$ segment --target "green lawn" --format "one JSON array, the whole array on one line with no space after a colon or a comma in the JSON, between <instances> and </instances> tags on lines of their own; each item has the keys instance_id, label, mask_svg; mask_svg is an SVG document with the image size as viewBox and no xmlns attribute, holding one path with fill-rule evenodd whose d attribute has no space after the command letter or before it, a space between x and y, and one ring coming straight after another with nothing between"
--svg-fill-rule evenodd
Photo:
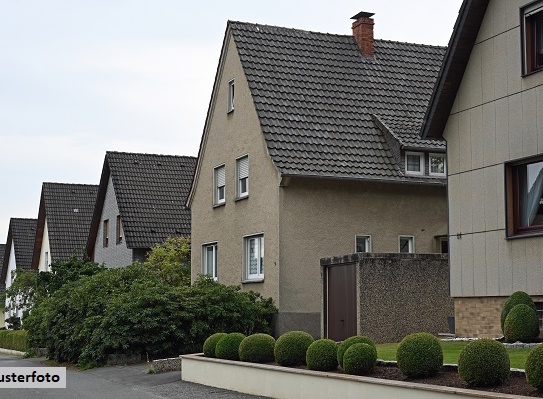
<instances>
[{"instance_id":1,"label":"green lawn","mask_svg":"<svg viewBox=\"0 0 543 399\"><path fill-rule=\"evenodd\" d=\"M462 349L468 342L443 341L441 344L443 348L444 360L444 364L457 364L460 353ZM511 368L517 368L524 369L526 359L531 349L508 349L510 360ZM378 358L384 360L396 360L396 350L399 343L390 343L386 344L379 344L377 345Z\"/></svg>"}]
</instances>

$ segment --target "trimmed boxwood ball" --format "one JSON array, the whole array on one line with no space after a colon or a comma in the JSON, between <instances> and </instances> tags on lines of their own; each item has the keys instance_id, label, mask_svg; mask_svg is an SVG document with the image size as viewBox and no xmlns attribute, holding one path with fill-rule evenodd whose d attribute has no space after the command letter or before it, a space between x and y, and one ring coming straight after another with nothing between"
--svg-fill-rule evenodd
<instances>
[{"instance_id":1,"label":"trimmed boxwood ball","mask_svg":"<svg viewBox=\"0 0 543 399\"><path fill-rule=\"evenodd\" d=\"M402 339L397 349L396 357L398 367L404 375L410 378L421 378L436 375L441 369L443 365L443 351L438 338L431 334L423 332L419 332L408 335Z\"/></svg>"},{"instance_id":2,"label":"trimmed boxwood ball","mask_svg":"<svg viewBox=\"0 0 543 399\"><path fill-rule=\"evenodd\" d=\"M377 357L375 348L368 344L364 343L355 343L346 350L343 358L344 372L353 375L367 375L373 370L376 364Z\"/></svg>"},{"instance_id":3,"label":"trimmed boxwood ball","mask_svg":"<svg viewBox=\"0 0 543 399\"><path fill-rule=\"evenodd\" d=\"M328 339L320 339L313 342L308 348L306 354L306 362L308 369L319 371L329 371L336 370L338 365L337 358L337 353L338 347L335 341Z\"/></svg>"},{"instance_id":4,"label":"trimmed boxwood ball","mask_svg":"<svg viewBox=\"0 0 543 399\"><path fill-rule=\"evenodd\" d=\"M529 306L536 310L535 304L530 296L526 292L520 291L515 292L507 299L502 308L501 319L501 328L505 335L504 325L506 318L509 313L516 305L520 304L524 304Z\"/></svg>"},{"instance_id":5,"label":"trimmed boxwood ball","mask_svg":"<svg viewBox=\"0 0 543 399\"><path fill-rule=\"evenodd\" d=\"M290 331L280 336L276 341L274 351L275 360L279 365L289 367L303 365L306 363L306 353L309 346L314 340L312 336L306 332L302 331Z\"/></svg>"},{"instance_id":6,"label":"trimmed boxwood ball","mask_svg":"<svg viewBox=\"0 0 543 399\"><path fill-rule=\"evenodd\" d=\"M459 357L458 366L458 372L461 379L471 386L491 386L503 384L508 378L510 373L510 362L508 354L503 344L495 340L487 338L483 338L469 342L462 350Z\"/></svg>"},{"instance_id":7,"label":"trimmed boxwood ball","mask_svg":"<svg viewBox=\"0 0 543 399\"><path fill-rule=\"evenodd\" d=\"M370 338L366 336L353 336L348 338L341 343L338 348L337 357L338 365L343 368L343 358L346 351L351 345L358 343L365 343L373 347L376 352L376 347L374 342Z\"/></svg>"},{"instance_id":8,"label":"trimmed boxwood ball","mask_svg":"<svg viewBox=\"0 0 543 399\"><path fill-rule=\"evenodd\" d=\"M529 384L535 388L539 390L543 389L543 344L540 344L531 350L527 358L525 365L525 371L526 379Z\"/></svg>"},{"instance_id":9,"label":"trimmed boxwood ball","mask_svg":"<svg viewBox=\"0 0 543 399\"><path fill-rule=\"evenodd\" d=\"M524 304L519 304L512 308L506 318L503 329L506 342L515 342L519 341L524 342L530 342L539 336L539 322L536 310L529 306Z\"/></svg>"},{"instance_id":10,"label":"trimmed boxwood ball","mask_svg":"<svg viewBox=\"0 0 543 399\"><path fill-rule=\"evenodd\" d=\"M223 337L227 335L227 333L220 332L218 333L213 334L206 339L203 345L203 350L204 356L214 358L215 356L215 350L217 342Z\"/></svg>"},{"instance_id":11,"label":"trimmed boxwood ball","mask_svg":"<svg viewBox=\"0 0 543 399\"><path fill-rule=\"evenodd\" d=\"M216 358L228 360L239 360L239 347L242 341L246 337L243 333L235 333L228 334L220 339L216 344L215 353Z\"/></svg>"},{"instance_id":12,"label":"trimmed boxwood ball","mask_svg":"<svg viewBox=\"0 0 543 399\"><path fill-rule=\"evenodd\" d=\"M275 361L274 354L275 339L270 335L261 333L257 333L246 337L242 340L239 346L239 357L241 361L256 363L267 363Z\"/></svg>"}]
</instances>

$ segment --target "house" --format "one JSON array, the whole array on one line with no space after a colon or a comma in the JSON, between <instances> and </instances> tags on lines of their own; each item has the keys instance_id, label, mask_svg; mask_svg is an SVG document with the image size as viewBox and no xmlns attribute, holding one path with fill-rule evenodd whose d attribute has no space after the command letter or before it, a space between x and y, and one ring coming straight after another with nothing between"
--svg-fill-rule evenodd
<instances>
[{"instance_id":1,"label":"house","mask_svg":"<svg viewBox=\"0 0 543 399\"><path fill-rule=\"evenodd\" d=\"M31 268L40 271L49 271L49 265L56 261L68 261L72 255L81 258L86 252L86 245L89 234L91 220L95 206L98 189L98 185L72 184L44 182L42 185L36 234Z\"/></svg>"},{"instance_id":2,"label":"house","mask_svg":"<svg viewBox=\"0 0 543 399\"><path fill-rule=\"evenodd\" d=\"M191 229L191 218L190 211L185 205L196 163L196 158L187 156L162 155L115 152L106 152L96 202L91 221L89 236L86 249L90 258L96 262L105 264L109 267L122 267L137 261L143 261L147 252L156 244L164 242L168 237L179 236L189 236Z\"/></svg>"},{"instance_id":3,"label":"house","mask_svg":"<svg viewBox=\"0 0 543 399\"><path fill-rule=\"evenodd\" d=\"M11 218L6 242L4 252L0 279L8 290L16 276L16 270L30 270L37 223L37 219ZM6 313L5 318L13 316L21 317L23 309L17 309L17 311L10 314ZM6 306L9 304L9 300L6 300Z\"/></svg>"},{"instance_id":4,"label":"house","mask_svg":"<svg viewBox=\"0 0 543 399\"><path fill-rule=\"evenodd\" d=\"M543 308L543 145L543 1L464 0L424 122L421 136L430 139L444 138L447 142L451 295L454 299L456 332L457 336L501 337L500 316L503 303L513 292L523 290L532 296L540 312Z\"/></svg>"},{"instance_id":5,"label":"house","mask_svg":"<svg viewBox=\"0 0 543 399\"><path fill-rule=\"evenodd\" d=\"M5 244L0 244L0 274L3 267L3 262L5 250ZM0 280L0 295L2 295L5 291L5 282L4 280Z\"/></svg>"},{"instance_id":6,"label":"house","mask_svg":"<svg viewBox=\"0 0 543 399\"><path fill-rule=\"evenodd\" d=\"M228 22L199 151L198 161L188 203L192 213L192 280L200 274L209 274L221 283L235 285L273 298L279 310L276 322L276 335L288 330L305 330L318 337L321 332L321 305L323 300L319 259L328 256L355 252L428 253L446 251L447 213L445 178L445 143L440 140L419 138L420 126L445 52L445 48L373 39L373 14L362 12L353 17L353 35L338 35L241 22Z\"/></svg>"}]
</instances>

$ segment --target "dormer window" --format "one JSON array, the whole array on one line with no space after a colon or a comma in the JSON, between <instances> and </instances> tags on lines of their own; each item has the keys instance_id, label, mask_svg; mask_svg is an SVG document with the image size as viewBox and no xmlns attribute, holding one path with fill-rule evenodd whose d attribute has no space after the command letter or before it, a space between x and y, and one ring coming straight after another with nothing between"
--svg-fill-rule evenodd
<instances>
[{"instance_id":1,"label":"dormer window","mask_svg":"<svg viewBox=\"0 0 543 399\"><path fill-rule=\"evenodd\" d=\"M530 4L525 7L521 8L521 31L523 47L523 74L528 74L543 69L543 1L538 1Z\"/></svg>"},{"instance_id":2,"label":"dormer window","mask_svg":"<svg viewBox=\"0 0 543 399\"><path fill-rule=\"evenodd\" d=\"M227 111L228 113L233 111L234 109L235 89L235 83L234 79L233 79L228 82L228 92Z\"/></svg>"},{"instance_id":3,"label":"dormer window","mask_svg":"<svg viewBox=\"0 0 543 399\"><path fill-rule=\"evenodd\" d=\"M446 174L446 159L445 154L430 154L429 159L429 174L432 176L445 176Z\"/></svg>"},{"instance_id":4,"label":"dormer window","mask_svg":"<svg viewBox=\"0 0 543 399\"><path fill-rule=\"evenodd\" d=\"M405 170L406 174L417 175L424 175L424 153L412 152L405 152Z\"/></svg>"}]
</instances>

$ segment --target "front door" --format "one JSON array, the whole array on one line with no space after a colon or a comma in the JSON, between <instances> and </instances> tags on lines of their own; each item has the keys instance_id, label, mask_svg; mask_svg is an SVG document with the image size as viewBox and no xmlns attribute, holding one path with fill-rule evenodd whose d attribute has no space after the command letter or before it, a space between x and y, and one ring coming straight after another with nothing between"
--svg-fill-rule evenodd
<instances>
[{"instance_id":1,"label":"front door","mask_svg":"<svg viewBox=\"0 0 543 399\"><path fill-rule=\"evenodd\" d=\"M348 265L334 266L326 268L326 305L326 329L325 333L328 338L337 341L342 341L351 336L357 335L357 318L356 311L357 307L356 288L356 264L350 264Z\"/></svg>"}]
</instances>

